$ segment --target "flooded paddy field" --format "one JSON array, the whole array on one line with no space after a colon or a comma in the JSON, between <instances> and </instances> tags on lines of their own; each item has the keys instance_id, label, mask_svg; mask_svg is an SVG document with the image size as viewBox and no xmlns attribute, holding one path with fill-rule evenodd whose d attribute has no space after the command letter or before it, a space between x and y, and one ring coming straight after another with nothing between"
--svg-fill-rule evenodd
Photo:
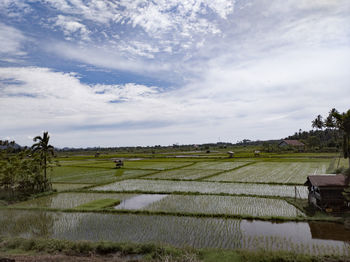
<instances>
[{"instance_id":1,"label":"flooded paddy field","mask_svg":"<svg viewBox=\"0 0 350 262\"><path fill-rule=\"evenodd\" d=\"M242 182L247 182L276 183L282 183L289 184L287 183L299 184L303 185L308 175L322 174L326 174L327 169L331 161L323 161L321 162L264 162L256 163L228 172L223 173L217 176L212 177L207 180L212 181Z\"/></svg>"},{"instance_id":2,"label":"flooded paddy field","mask_svg":"<svg viewBox=\"0 0 350 262\"><path fill-rule=\"evenodd\" d=\"M118 242L155 243L168 244L180 247L235 249L239 248L254 250L260 249L294 251L300 253L349 255L350 251L350 231L340 224L324 222L297 222L274 223L262 221L254 221L231 219L164 216L123 214L75 213L47 212L11 210L0 210L0 235L5 236L30 238L35 237L42 237L71 240L108 241Z\"/></svg>"},{"instance_id":3,"label":"flooded paddy field","mask_svg":"<svg viewBox=\"0 0 350 262\"><path fill-rule=\"evenodd\" d=\"M61 193L42 197L27 201L18 203L11 206L16 207L33 207L37 208L41 207L45 208L60 209L74 208L79 206L96 200L109 199L117 199L122 201L129 198L133 198L133 194L111 194L105 193L107 194L93 193L84 193L69 192L65 193Z\"/></svg>"},{"instance_id":4,"label":"flooded paddy field","mask_svg":"<svg viewBox=\"0 0 350 262\"><path fill-rule=\"evenodd\" d=\"M325 254L350 255L350 231L341 224L326 222L311 222L312 218L289 200L293 198L306 202L308 194L307 188L302 185L308 175L326 173L329 169L331 159L312 160L284 159L280 161L268 159L248 158L238 159L151 159L139 158L124 161L124 167L115 169L114 157L110 159L78 159L71 161L66 158L60 167L54 167L50 178L57 193L14 204L0 209L0 236L33 238L37 237L78 240L147 243L151 242L183 247L231 249L268 250L280 250L319 255ZM293 222L273 223L272 221L293 221L302 220L306 222ZM92 210L86 207L101 204Z\"/></svg>"},{"instance_id":5,"label":"flooded paddy field","mask_svg":"<svg viewBox=\"0 0 350 262\"><path fill-rule=\"evenodd\" d=\"M176 181L158 180L136 179L131 179L93 188L90 190L101 191L130 192L138 191L139 192L167 193L180 192L186 193L187 192L195 192L205 194L221 194L244 195L277 196L280 197L295 197L295 186L281 185L255 184L239 183L224 183L212 182L190 181ZM307 188L304 186L297 186L297 191L301 198L307 199Z\"/></svg>"}]
</instances>

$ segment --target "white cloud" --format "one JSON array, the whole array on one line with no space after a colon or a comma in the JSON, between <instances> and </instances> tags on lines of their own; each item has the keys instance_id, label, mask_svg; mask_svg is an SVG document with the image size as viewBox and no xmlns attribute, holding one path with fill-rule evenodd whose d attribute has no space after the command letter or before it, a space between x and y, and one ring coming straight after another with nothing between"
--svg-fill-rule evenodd
<instances>
[{"instance_id":1,"label":"white cloud","mask_svg":"<svg viewBox=\"0 0 350 262\"><path fill-rule=\"evenodd\" d=\"M126 71L136 72L142 74L146 74L152 72L156 72L169 70L169 65L166 63L148 62L138 58L131 59L126 56L119 50L114 47L108 48L108 46L93 47L89 46L85 47L83 46L71 45L61 42L56 43L50 43L45 47L49 52L53 52L64 58L78 61L101 67L115 69L119 70ZM141 52L148 52L146 51L137 49L133 51L139 54Z\"/></svg>"},{"instance_id":2,"label":"white cloud","mask_svg":"<svg viewBox=\"0 0 350 262\"><path fill-rule=\"evenodd\" d=\"M29 4L24 1L20 0L3 0L1 1L0 2L0 13L2 13L11 18L11 19L22 20L23 13L24 14L29 13L33 10L32 9Z\"/></svg>"},{"instance_id":3,"label":"white cloud","mask_svg":"<svg viewBox=\"0 0 350 262\"><path fill-rule=\"evenodd\" d=\"M1 122L10 123L0 129L0 133L9 134L11 130L26 130L16 132L16 140L20 141L19 134L23 133L22 137L27 137L29 131L33 135L41 130L50 130L57 134L57 145L66 146L120 145L190 143L215 142L219 136L222 141L236 141L244 138L259 139L279 138L288 135L300 128L309 130L311 117L320 113L325 114L332 106L344 111L347 107L350 94L348 87L349 81L346 68L350 59L350 49L334 51L316 50L312 53L288 54L241 66L229 63L223 64L213 62L200 78L179 89L165 91L158 88L130 83L123 85L83 85L75 74L66 74L43 68L0 68L0 76L2 80L0 98ZM333 70L336 65L339 70Z\"/></svg>"},{"instance_id":4,"label":"white cloud","mask_svg":"<svg viewBox=\"0 0 350 262\"><path fill-rule=\"evenodd\" d=\"M58 15L56 20L55 25L59 27L63 30L64 34L69 41L74 34L78 34L81 38L83 40L90 40L89 36L90 32L86 27L86 26L81 23L74 18L61 15Z\"/></svg>"},{"instance_id":5,"label":"white cloud","mask_svg":"<svg viewBox=\"0 0 350 262\"><path fill-rule=\"evenodd\" d=\"M180 1L96 1L61 0L45 2L57 10L54 22L73 41L69 43L57 39L53 42L41 41L38 46L58 57L82 64L94 65L100 70L107 68L121 76L126 71L144 75L155 81L173 79L179 85L163 89L153 86L130 83L121 85L87 84L80 82L78 76L38 67L0 68L0 99L1 121L10 124L0 127L0 133L7 135L17 134L15 138L32 136L43 130L54 131L61 146L120 145L190 143L214 142L220 137L222 141L236 141L244 138L257 139L278 138L289 135L300 128L309 129L311 120L315 115L327 113L333 107L343 111L348 109L350 56L348 27L350 5L348 1L299 1L294 0L222 1L196 0ZM0 43L11 53L21 52L25 37L17 30L7 28L2 35L12 35L13 44ZM93 41L80 41L85 35Z\"/></svg>"},{"instance_id":6,"label":"white cloud","mask_svg":"<svg viewBox=\"0 0 350 262\"><path fill-rule=\"evenodd\" d=\"M123 52L127 52L133 55L150 58L154 58L155 57L154 54L159 52L161 50L157 47L155 47L147 43L143 43L138 41L133 41L125 42L126 41L119 43L117 49Z\"/></svg>"},{"instance_id":7,"label":"white cloud","mask_svg":"<svg viewBox=\"0 0 350 262\"><path fill-rule=\"evenodd\" d=\"M135 30L137 36L140 31L148 36L138 38L138 42L143 41L142 45L147 45L147 39L153 39L152 44L160 50L171 50L173 45L181 46L180 42L186 42L186 46L196 46L197 39L203 37L204 35L217 34L221 32L218 26L219 20L226 20L229 15L233 13L235 0L186 0L188 1L168 0L152 1L146 0L128 1L130 0L112 1L90 0L89 1L65 0L55 1L48 0L40 2L55 8L59 12L56 25L60 26L67 37L72 33L79 30L83 40L87 40L88 33L101 26L110 31L114 32L122 27L122 30ZM171 45L165 46L158 45L166 38L169 39ZM151 57L153 56L148 53L140 52L141 55ZM129 47L131 53L135 51L133 46ZM75 20L67 21L67 18L71 19L75 16Z\"/></svg>"},{"instance_id":8,"label":"white cloud","mask_svg":"<svg viewBox=\"0 0 350 262\"><path fill-rule=\"evenodd\" d=\"M22 32L13 27L0 23L0 59L4 60L5 59L15 59L26 54L26 53L27 52L23 51L22 45L27 39L23 34Z\"/></svg>"}]
</instances>

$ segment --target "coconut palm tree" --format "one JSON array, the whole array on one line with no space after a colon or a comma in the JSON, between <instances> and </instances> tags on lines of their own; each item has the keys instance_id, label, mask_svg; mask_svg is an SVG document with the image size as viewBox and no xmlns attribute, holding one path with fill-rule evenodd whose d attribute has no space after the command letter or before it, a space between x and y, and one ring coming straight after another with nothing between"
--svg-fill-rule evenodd
<instances>
[{"instance_id":1,"label":"coconut palm tree","mask_svg":"<svg viewBox=\"0 0 350 262\"><path fill-rule=\"evenodd\" d=\"M329 113L329 114L324 122L319 114L316 119L312 121L312 127L321 128L323 127L332 128L339 131L339 132L343 137L343 144L342 142L343 150L343 154L344 158L348 158L349 162L349 167L350 165L350 108L347 112L339 113L334 107Z\"/></svg>"},{"instance_id":2,"label":"coconut palm tree","mask_svg":"<svg viewBox=\"0 0 350 262\"><path fill-rule=\"evenodd\" d=\"M341 131L343 135L343 154L344 158L348 158L349 162L349 168L350 166L350 108L347 112L341 113L334 109L333 108L329 114L328 118L330 118L330 127L334 127Z\"/></svg>"},{"instance_id":3,"label":"coconut palm tree","mask_svg":"<svg viewBox=\"0 0 350 262\"><path fill-rule=\"evenodd\" d=\"M54 147L51 145L49 145L49 141L50 137L47 132L43 132L43 136L37 136L32 140L37 143L33 144L31 148L33 152L35 152L39 153L41 161L42 166L44 171L44 180L46 185L47 183L47 170L48 164L51 160L51 158L54 154Z\"/></svg>"},{"instance_id":4,"label":"coconut palm tree","mask_svg":"<svg viewBox=\"0 0 350 262\"><path fill-rule=\"evenodd\" d=\"M324 125L324 123L322 119L322 117L323 116L319 115L312 121L312 126L313 128L322 129Z\"/></svg>"}]
</instances>

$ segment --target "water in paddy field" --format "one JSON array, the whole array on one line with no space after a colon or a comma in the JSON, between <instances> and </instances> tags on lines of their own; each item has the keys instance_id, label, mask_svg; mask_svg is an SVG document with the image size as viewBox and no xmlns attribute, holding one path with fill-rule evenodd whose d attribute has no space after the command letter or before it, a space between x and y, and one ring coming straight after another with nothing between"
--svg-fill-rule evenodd
<instances>
[{"instance_id":1,"label":"water in paddy field","mask_svg":"<svg viewBox=\"0 0 350 262\"><path fill-rule=\"evenodd\" d=\"M140 209L145 207L152 203L160 200L164 198L169 195L163 194L142 194L144 195L139 195L125 200L123 201L118 205L113 208L117 209Z\"/></svg>"},{"instance_id":2,"label":"water in paddy field","mask_svg":"<svg viewBox=\"0 0 350 262\"><path fill-rule=\"evenodd\" d=\"M275 223L263 221L253 221L233 219L185 217L167 216L118 214L46 212L11 210L0 210L0 236L23 237L44 237L60 239L75 240L103 241L144 243L151 242L168 244L180 247L188 246L198 248L213 248L232 249L241 248L245 249L288 250L301 253L350 255L350 230L340 224L325 222L293 222Z\"/></svg>"}]
</instances>

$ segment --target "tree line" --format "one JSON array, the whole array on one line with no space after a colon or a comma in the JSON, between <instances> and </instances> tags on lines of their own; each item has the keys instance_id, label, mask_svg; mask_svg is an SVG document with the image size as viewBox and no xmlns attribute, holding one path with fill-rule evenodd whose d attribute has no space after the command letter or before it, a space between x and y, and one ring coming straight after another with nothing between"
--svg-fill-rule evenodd
<instances>
[{"instance_id":1,"label":"tree line","mask_svg":"<svg viewBox=\"0 0 350 262\"><path fill-rule=\"evenodd\" d=\"M2 141L2 145L6 145L0 152L0 190L1 192L0 197L5 198L10 198L26 196L51 190L52 186L48 178L47 173L49 166L53 161L54 153L54 147L49 144L49 137L48 132L44 132L42 136L38 136L33 139L35 143L33 144L31 148L24 148L15 153L12 147L9 146L14 144L14 142Z\"/></svg>"}]
</instances>

